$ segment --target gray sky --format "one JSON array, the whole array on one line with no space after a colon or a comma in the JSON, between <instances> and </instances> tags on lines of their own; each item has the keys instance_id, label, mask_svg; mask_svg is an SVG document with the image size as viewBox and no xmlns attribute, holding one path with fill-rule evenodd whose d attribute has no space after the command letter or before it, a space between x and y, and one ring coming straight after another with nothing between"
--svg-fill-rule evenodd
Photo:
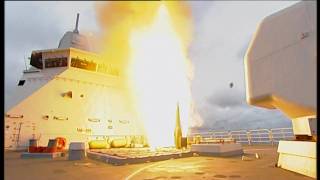
<instances>
[{"instance_id":1,"label":"gray sky","mask_svg":"<svg viewBox=\"0 0 320 180\"><path fill-rule=\"evenodd\" d=\"M203 128L210 129L235 129L258 128L287 127L291 126L291 122L279 110L268 110L247 105L245 99L245 88L243 58L248 45L257 25L264 17L284 8L297 3L297 1L188 1L192 9L194 29L193 38L189 52L189 56L194 66L194 79L192 83L192 93L198 110L203 120ZM5 6L5 110L7 110L7 102L13 97L12 90L16 85L25 68L24 59L30 56L32 50L56 48L60 39L66 31L73 30L77 11L80 13L79 31L98 33L99 27L96 21L94 6L94 2L83 1L79 2L26 2L6 1ZM229 88L229 82L234 82L234 88Z\"/></svg>"}]
</instances>

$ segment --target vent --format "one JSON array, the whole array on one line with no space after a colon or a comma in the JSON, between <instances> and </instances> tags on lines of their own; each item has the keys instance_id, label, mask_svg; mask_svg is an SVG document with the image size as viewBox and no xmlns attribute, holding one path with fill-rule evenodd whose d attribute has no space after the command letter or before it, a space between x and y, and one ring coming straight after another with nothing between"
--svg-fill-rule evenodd
<instances>
[{"instance_id":1,"label":"vent","mask_svg":"<svg viewBox=\"0 0 320 180\"><path fill-rule=\"evenodd\" d=\"M62 93L62 95L63 97L72 98L72 91L67 91L69 92Z\"/></svg>"},{"instance_id":2,"label":"vent","mask_svg":"<svg viewBox=\"0 0 320 180\"><path fill-rule=\"evenodd\" d=\"M23 86L25 84L25 80L20 80L18 84L18 86Z\"/></svg>"}]
</instances>

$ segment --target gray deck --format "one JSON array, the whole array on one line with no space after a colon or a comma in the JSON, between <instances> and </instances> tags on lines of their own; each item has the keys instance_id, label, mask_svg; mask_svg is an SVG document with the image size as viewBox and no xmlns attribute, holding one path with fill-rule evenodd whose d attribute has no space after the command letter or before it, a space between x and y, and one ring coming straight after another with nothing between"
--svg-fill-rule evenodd
<instances>
[{"instance_id":1,"label":"gray deck","mask_svg":"<svg viewBox=\"0 0 320 180\"><path fill-rule=\"evenodd\" d=\"M92 159L101 161L102 162L114 165L123 165L143 163L162 161L171 159L175 159L187 157L191 157L194 155L188 150L179 150L167 148L165 148L155 151L151 151L147 148L138 148L134 149L130 148L122 148L120 149L110 149L92 150L87 152L87 157Z\"/></svg>"},{"instance_id":2,"label":"gray deck","mask_svg":"<svg viewBox=\"0 0 320 180\"><path fill-rule=\"evenodd\" d=\"M278 156L276 146L262 145L256 145L254 146L244 146L245 160L242 160L242 156L230 157L208 157L196 156L162 161L128 165L120 166L115 166L98 161L92 160L88 158L80 161L68 161L68 156L51 159L21 159L21 152L5 152L5 180L20 180L18 179L31 180L77 180L79 179L84 180L129 179L145 180L166 179L198 179L225 180L229 179L234 180L264 180L279 179L302 180L312 180L313 178L308 177L276 167L275 166ZM260 155L260 159L255 159L255 153Z\"/></svg>"},{"instance_id":3,"label":"gray deck","mask_svg":"<svg viewBox=\"0 0 320 180\"><path fill-rule=\"evenodd\" d=\"M59 157L63 156L62 155L62 152L48 153L34 153L22 152L21 154L21 158L25 159L32 158L46 158L53 159Z\"/></svg>"}]
</instances>

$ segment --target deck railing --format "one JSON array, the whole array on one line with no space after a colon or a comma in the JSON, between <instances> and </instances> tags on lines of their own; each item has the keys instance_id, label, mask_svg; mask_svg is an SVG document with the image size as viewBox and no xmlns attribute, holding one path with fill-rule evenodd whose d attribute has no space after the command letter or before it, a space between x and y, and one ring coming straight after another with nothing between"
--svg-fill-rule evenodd
<instances>
[{"instance_id":1,"label":"deck railing","mask_svg":"<svg viewBox=\"0 0 320 180\"><path fill-rule=\"evenodd\" d=\"M189 134L188 137L190 139L201 139L201 142L208 142L213 140L222 139L233 139L238 143L251 145L252 144L276 144L281 140L293 140L294 138L293 129L291 128L274 128L272 129L260 129L246 130L224 131L213 131Z\"/></svg>"}]
</instances>

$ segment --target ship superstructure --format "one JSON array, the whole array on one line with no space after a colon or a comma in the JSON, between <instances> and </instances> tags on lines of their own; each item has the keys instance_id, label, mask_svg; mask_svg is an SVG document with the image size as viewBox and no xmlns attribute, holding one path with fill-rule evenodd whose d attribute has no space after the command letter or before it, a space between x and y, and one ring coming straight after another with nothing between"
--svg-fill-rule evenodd
<instances>
[{"instance_id":1,"label":"ship superstructure","mask_svg":"<svg viewBox=\"0 0 320 180\"><path fill-rule=\"evenodd\" d=\"M317 156L316 152L317 134L317 76L317 49L316 6L316 2L308 1L303 1L296 4L271 15L262 20L258 27L248 48L245 59L246 94L248 103L255 106L272 109L280 109L292 122L293 132L295 136L294 141L280 141L278 148L279 157L277 165L282 168L306 175L317 179Z\"/></svg>"},{"instance_id":2,"label":"ship superstructure","mask_svg":"<svg viewBox=\"0 0 320 180\"><path fill-rule=\"evenodd\" d=\"M57 137L63 137L67 139L67 143L74 141L83 141L87 142L92 139L107 138L111 136L132 136L141 134L135 112L129 103L127 91L121 80L121 72L110 64L97 54L90 52L90 47L85 36L79 34L78 27L78 14L75 30L66 32L60 42L58 48L32 51L30 62L31 67L23 72L23 75L17 84L15 91L15 100L11 102L11 108L6 112L5 119L5 148L12 149L27 148L29 139L37 139L40 144L46 145L49 139Z\"/></svg>"}]
</instances>

